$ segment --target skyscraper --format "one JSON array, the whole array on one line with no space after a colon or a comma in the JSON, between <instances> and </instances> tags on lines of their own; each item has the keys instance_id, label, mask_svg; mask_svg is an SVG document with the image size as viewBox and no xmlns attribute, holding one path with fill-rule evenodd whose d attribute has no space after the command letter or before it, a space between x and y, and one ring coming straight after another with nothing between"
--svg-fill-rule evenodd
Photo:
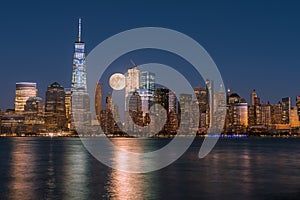
<instances>
[{"instance_id":1,"label":"skyscraper","mask_svg":"<svg viewBox=\"0 0 300 200\"><path fill-rule=\"evenodd\" d=\"M245 100L246 99L241 98L237 93L231 93L228 99L227 112L226 118L225 129L227 132L231 132L238 133L245 132L248 125L248 119L250 119L248 113L248 105Z\"/></svg>"},{"instance_id":2,"label":"skyscraper","mask_svg":"<svg viewBox=\"0 0 300 200\"><path fill-rule=\"evenodd\" d=\"M37 95L36 83L26 82L18 82L20 83L16 83L16 88L15 105L15 112L17 113L21 113L24 111L24 107L26 103L27 100L31 97L36 97Z\"/></svg>"},{"instance_id":3,"label":"skyscraper","mask_svg":"<svg viewBox=\"0 0 300 200\"><path fill-rule=\"evenodd\" d=\"M229 104L229 97L231 94L231 89L229 88L227 89L226 100L227 104Z\"/></svg>"},{"instance_id":4,"label":"skyscraper","mask_svg":"<svg viewBox=\"0 0 300 200\"><path fill-rule=\"evenodd\" d=\"M189 131L191 127L191 123L192 115L191 117L192 109L192 94L180 94L179 97L179 110L180 126L183 131Z\"/></svg>"},{"instance_id":5,"label":"skyscraper","mask_svg":"<svg viewBox=\"0 0 300 200\"><path fill-rule=\"evenodd\" d=\"M265 104L264 103L261 107L262 125L267 126L265 127L270 127L271 125L271 104L269 103Z\"/></svg>"},{"instance_id":6,"label":"skyscraper","mask_svg":"<svg viewBox=\"0 0 300 200\"><path fill-rule=\"evenodd\" d=\"M194 91L197 102L199 109L199 127L204 128L206 127L206 116L209 105L208 104L208 93L207 89L204 87L198 87L193 89L195 90Z\"/></svg>"},{"instance_id":7,"label":"skyscraper","mask_svg":"<svg viewBox=\"0 0 300 200\"><path fill-rule=\"evenodd\" d=\"M271 106L271 123L274 124L281 124L282 122L282 104L283 103L279 102L278 103Z\"/></svg>"},{"instance_id":8,"label":"skyscraper","mask_svg":"<svg viewBox=\"0 0 300 200\"><path fill-rule=\"evenodd\" d=\"M257 98L257 94L255 89L254 89L251 94L251 98L250 96L251 100L251 106L254 106L256 101L255 98Z\"/></svg>"},{"instance_id":9,"label":"skyscraper","mask_svg":"<svg viewBox=\"0 0 300 200\"><path fill-rule=\"evenodd\" d=\"M286 98L282 98L282 124L289 124L290 122L290 114L291 106L290 97L284 97Z\"/></svg>"},{"instance_id":10,"label":"skyscraper","mask_svg":"<svg viewBox=\"0 0 300 200\"><path fill-rule=\"evenodd\" d=\"M44 107L43 100L39 97L30 97L26 102L25 106L24 107L24 111L28 113L42 114L44 111Z\"/></svg>"},{"instance_id":11,"label":"skyscraper","mask_svg":"<svg viewBox=\"0 0 300 200\"><path fill-rule=\"evenodd\" d=\"M149 107L154 100L155 90L155 74L151 72L146 71L142 71L141 73L140 71L140 86L138 90L137 91L141 98L142 104L142 110L144 115L149 112Z\"/></svg>"},{"instance_id":12,"label":"skyscraper","mask_svg":"<svg viewBox=\"0 0 300 200\"><path fill-rule=\"evenodd\" d=\"M206 116L207 124L208 124L210 128L215 128L215 122L213 120L213 114L215 110L214 101L214 81L212 80L207 79L206 82L206 88L208 97L208 101L207 118Z\"/></svg>"},{"instance_id":13,"label":"skyscraper","mask_svg":"<svg viewBox=\"0 0 300 200\"><path fill-rule=\"evenodd\" d=\"M127 72L125 75L125 101L126 101L125 105L125 109L127 112L129 108L129 104L128 103L130 99L131 94L132 95L139 89L140 85L140 71L135 64L134 67L127 70Z\"/></svg>"},{"instance_id":14,"label":"skyscraper","mask_svg":"<svg viewBox=\"0 0 300 200\"><path fill-rule=\"evenodd\" d=\"M155 102L165 108L166 112L168 112L169 108L169 94L170 90L166 88L156 88L155 95Z\"/></svg>"},{"instance_id":15,"label":"skyscraper","mask_svg":"<svg viewBox=\"0 0 300 200\"><path fill-rule=\"evenodd\" d=\"M260 102L260 98L257 95L256 91L254 90L253 90L250 96L251 96L251 105L249 107L249 126L264 125L265 125L266 121L265 117L264 119L262 118L266 116L262 116L262 106ZM264 111L266 111L267 107L266 107ZM267 114L266 112L265 114Z\"/></svg>"},{"instance_id":16,"label":"skyscraper","mask_svg":"<svg viewBox=\"0 0 300 200\"><path fill-rule=\"evenodd\" d=\"M71 123L71 100L72 102L71 97L72 94L70 88L66 89L65 90L65 103L66 115L67 125L68 129L70 129Z\"/></svg>"},{"instance_id":17,"label":"skyscraper","mask_svg":"<svg viewBox=\"0 0 300 200\"><path fill-rule=\"evenodd\" d=\"M238 132L244 132L246 128L248 125L248 104L244 102L242 103L234 103L231 108L232 110L232 117L233 126L237 133Z\"/></svg>"},{"instance_id":18,"label":"skyscraper","mask_svg":"<svg viewBox=\"0 0 300 200\"><path fill-rule=\"evenodd\" d=\"M75 43L75 49L73 61L72 84L72 89L71 87L72 95L72 122L76 122L71 127L72 130L76 125L76 132L80 131L82 134L82 131L86 131L89 126L91 122L90 103L89 95L87 91L86 73L85 52L85 43L81 39L81 19L79 19L78 39Z\"/></svg>"},{"instance_id":19,"label":"skyscraper","mask_svg":"<svg viewBox=\"0 0 300 200\"><path fill-rule=\"evenodd\" d=\"M192 94L180 94L180 111L182 115L185 115L189 113L190 111L190 106L192 102Z\"/></svg>"},{"instance_id":20,"label":"skyscraper","mask_svg":"<svg viewBox=\"0 0 300 200\"><path fill-rule=\"evenodd\" d=\"M198 87L196 88L194 88L194 90L195 96L198 102L200 111L203 112L205 112L207 107L208 101L207 103L208 99L207 92L206 88Z\"/></svg>"},{"instance_id":21,"label":"skyscraper","mask_svg":"<svg viewBox=\"0 0 300 200\"><path fill-rule=\"evenodd\" d=\"M296 101L297 110L299 119L300 122L300 96L297 96Z\"/></svg>"},{"instance_id":22,"label":"skyscraper","mask_svg":"<svg viewBox=\"0 0 300 200\"><path fill-rule=\"evenodd\" d=\"M168 115L167 122L165 126L167 132L172 133L176 133L178 128L178 119L177 110L178 104L177 97L174 91L169 91L168 95L169 99L168 106Z\"/></svg>"},{"instance_id":23,"label":"skyscraper","mask_svg":"<svg viewBox=\"0 0 300 200\"><path fill-rule=\"evenodd\" d=\"M81 90L85 91L87 90L86 77L86 73L85 54L85 44L82 40L81 42L81 18L79 18L78 40L75 43L75 48L73 62L72 81L72 91L77 91Z\"/></svg>"},{"instance_id":24,"label":"skyscraper","mask_svg":"<svg viewBox=\"0 0 300 200\"><path fill-rule=\"evenodd\" d=\"M170 91L168 95L169 96L169 100L168 104L169 104L168 110L169 114L170 112L177 113L177 98L175 92L171 91Z\"/></svg>"},{"instance_id":25,"label":"skyscraper","mask_svg":"<svg viewBox=\"0 0 300 200\"><path fill-rule=\"evenodd\" d=\"M137 93L140 97L141 104L142 108L143 115L145 115L150 112L149 111L150 102L153 102L153 97L154 95L148 92L150 91L146 89L139 89L138 88Z\"/></svg>"},{"instance_id":26,"label":"skyscraper","mask_svg":"<svg viewBox=\"0 0 300 200\"><path fill-rule=\"evenodd\" d=\"M291 107L290 116L290 123L291 127L298 127L300 126L300 122L299 120L297 106L293 106Z\"/></svg>"},{"instance_id":27,"label":"skyscraper","mask_svg":"<svg viewBox=\"0 0 300 200\"><path fill-rule=\"evenodd\" d=\"M153 98L155 91L155 74L151 72L146 71L142 71L141 73L140 71L140 89L144 89L148 90L149 94L151 94Z\"/></svg>"},{"instance_id":28,"label":"skyscraper","mask_svg":"<svg viewBox=\"0 0 300 200\"><path fill-rule=\"evenodd\" d=\"M220 84L218 90L215 90L214 94L213 95L214 115L214 119L213 120L215 128L220 129L218 130L223 130L225 121L225 119L223 116L226 112L225 107L226 109L226 96L225 91L222 84Z\"/></svg>"},{"instance_id":29,"label":"skyscraper","mask_svg":"<svg viewBox=\"0 0 300 200\"><path fill-rule=\"evenodd\" d=\"M62 130L66 128L66 118L65 97L65 93L64 89L59 83L55 82L48 86L46 94L45 110L46 122L46 126L48 130L53 131Z\"/></svg>"},{"instance_id":30,"label":"skyscraper","mask_svg":"<svg viewBox=\"0 0 300 200\"><path fill-rule=\"evenodd\" d=\"M112 111L113 103L112 97L110 93L109 93L106 98L105 104L106 102L105 107L106 105L106 110Z\"/></svg>"},{"instance_id":31,"label":"skyscraper","mask_svg":"<svg viewBox=\"0 0 300 200\"><path fill-rule=\"evenodd\" d=\"M45 126L44 111L44 107L43 100L39 97L30 97L26 102L26 104L24 108L24 113L25 119L24 124L26 132L27 133L31 133L38 134L42 132L45 130Z\"/></svg>"},{"instance_id":32,"label":"skyscraper","mask_svg":"<svg viewBox=\"0 0 300 200\"><path fill-rule=\"evenodd\" d=\"M101 113L102 107L102 91L100 82L98 82L96 83L95 92L95 110L97 119L100 120Z\"/></svg>"}]
</instances>

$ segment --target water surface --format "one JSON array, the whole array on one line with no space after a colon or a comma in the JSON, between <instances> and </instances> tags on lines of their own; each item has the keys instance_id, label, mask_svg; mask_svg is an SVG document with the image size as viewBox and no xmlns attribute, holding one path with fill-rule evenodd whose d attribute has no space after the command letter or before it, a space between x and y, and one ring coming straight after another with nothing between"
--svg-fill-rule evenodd
<instances>
[{"instance_id":1,"label":"water surface","mask_svg":"<svg viewBox=\"0 0 300 200\"><path fill-rule=\"evenodd\" d=\"M220 139L214 149L208 156L200 160L197 156L203 139L196 139L193 144L183 156L171 165L158 171L144 174L128 174L111 169L101 164L87 152L78 138L34 138L0 138L0 199L123 199L261 199L300 199L300 139L294 138L233 139ZM139 139L117 138L114 142L124 148L136 151L141 151L158 148L169 142L169 139ZM132 165L138 165L138 162L133 162ZM116 162L122 163L121 159Z\"/></svg>"}]
</instances>

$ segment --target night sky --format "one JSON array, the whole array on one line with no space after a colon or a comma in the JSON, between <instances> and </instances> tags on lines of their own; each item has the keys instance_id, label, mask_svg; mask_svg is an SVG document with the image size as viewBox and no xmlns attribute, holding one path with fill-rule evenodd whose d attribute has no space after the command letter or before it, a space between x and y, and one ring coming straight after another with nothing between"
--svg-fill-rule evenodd
<instances>
[{"instance_id":1,"label":"night sky","mask_svg":"<svg viewBox=\"0 0 300 200\"><path fill-rule=\"evenodd\" d=\"M1 26L0 31L1 43L0 56L1 60L0 89L0 109L13 108L15 88L15 82L28 81L37 82L40 97L44 98L47 86L56 81L60 83L67 88L71 86L72 61L74 45L77 35L77 20L81 16L83 25L82 37L86 44L86 52L88 53L102 41L111 36L125 30L140 27L154 26L173 29L188 35L200 43L208 52L214 60L222 74L225 86L238 93L249 101L251 90L256 89L258 94L264 102L269 101L274 103L289 95L293 101L300 92L298 81L300 73L300 4L296 1L201 1L181 2L175 1L106 1L52 1L2 1L0 7ZM137 64L145 63L147 59L142 56L134 58ZM131 65L125 58L123 65Z\"/></svg>"}]
</instances>

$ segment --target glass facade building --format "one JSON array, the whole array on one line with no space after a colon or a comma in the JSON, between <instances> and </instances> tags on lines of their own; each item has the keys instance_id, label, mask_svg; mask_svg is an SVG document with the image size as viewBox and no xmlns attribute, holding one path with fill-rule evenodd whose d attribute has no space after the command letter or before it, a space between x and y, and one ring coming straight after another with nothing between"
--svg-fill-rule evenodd
<instances>
[{"instance_id":1,"label":"glass facade building","mask_svg":"<svg viewBox=\"0 0 300 200\"><path fill-rule=\"evenodd\" d=\"M71 121L71 130L77 131L88 131L87 128L90 127L91 121L90 102L89 95L87 91L86 73L85 50L85 43L81 39L81 19L79 19L79 24L78 39L75 43L74 55L73 60L72 82L71 93L72 91L71 100L72 100L71 107L72 112L71 113L72 118ZM76 126L76 130L75 129Z\"/></svg>"},{"instance_id":2,"label":"glass facade building","mask_svg":"<svg viewBox=\"0 0 300 200\"><path fill-rule=\"evenodd\" d=\"M151 72L146 71L142 71L140 74L140 89L144 89L148 90L148 92L153 98L155 91L155 74Z\"/></svg>"},{"instance_id":3,"label":"glass facade building","mask_svg":"<svg viewBox=\"0 0 300 200\"><path fill-rule=\"evenodd\" d=\"M81 19L79 19L79 28L78 39L75 43L75 47L73 61L72 83L72 91L77 90L75 91L81 90L87 91L86 78L86 73L85 54L85 43L81 41Z\"/></svg>"},{"instance_id":4,"label":"glass facade building","mask_svg":"<svg viewBox=\"0 0 300 200\"><path fill-rule=\"evenodd\" d=\"M141 98L142 104L142 110L144 114L149 112L149 106L154 102L155 88L155 74L147 71L142 71L144 72L140 72L140 86L138 90L137 91Z\"/></svg>"}]
</instances>

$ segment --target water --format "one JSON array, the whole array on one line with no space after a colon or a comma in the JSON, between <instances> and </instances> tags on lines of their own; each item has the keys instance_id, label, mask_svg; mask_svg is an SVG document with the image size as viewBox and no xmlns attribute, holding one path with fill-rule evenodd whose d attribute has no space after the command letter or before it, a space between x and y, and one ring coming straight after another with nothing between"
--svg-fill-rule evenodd
<instances>
[{"instance_id":1,"label":"water","mask_svg":"<svg viewBox=\"0 0 300 200\"><path fill-rule=\"evenodd\" d=\"M232 139L221 139L211 153L203 159L199 160L197 156L202 139L196 139L187 152L178 160L170 166L155 172L144 174L127 174L106 167L93 158L85 149L78 138L18 138L0 138L0 199L123 199L260 199L300 199L300 139L294 138ZM144 140L119 138L113 141L131 149L135 146L162 146L167 143L169 139L150 139Z\"/></svg>"}]
</instances>

